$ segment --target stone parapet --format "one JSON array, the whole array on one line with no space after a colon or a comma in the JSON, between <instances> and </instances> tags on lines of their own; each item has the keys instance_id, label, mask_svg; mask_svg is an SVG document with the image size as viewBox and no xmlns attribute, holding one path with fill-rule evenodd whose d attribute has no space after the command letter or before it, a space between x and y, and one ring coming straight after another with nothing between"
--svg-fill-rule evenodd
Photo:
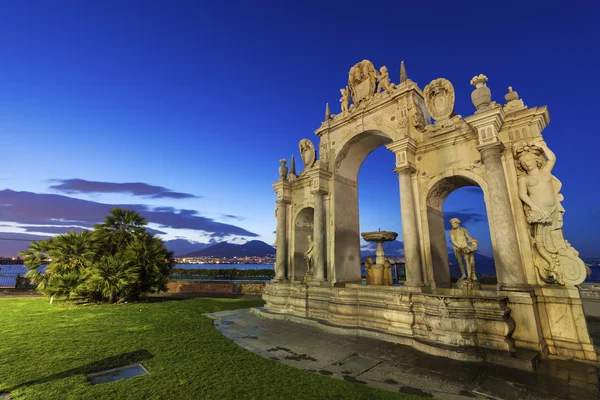
<instances>
[{"instance_id":1,"label":"stone parapet","mask_svg":"<svg viewBox=\"0 0 600 400\"><path fill-rule=\"evenodd\" d=\"M381 339L412 345L428 353L466 361L485 361L487 351L501 356L502 360L515 354L514 342L510 337L516 326L510 316L510 309L507 304L508 299L491 292L437 289L429 293L414 292L405 287L369 286L358 284L347 284L343 287L317 287L298 284L278 284L268 283L263 298L266 302L265 310L272 313L283 314L323 321L342 327L365 329L379 334Z\"/></svg>"}]
</instances>

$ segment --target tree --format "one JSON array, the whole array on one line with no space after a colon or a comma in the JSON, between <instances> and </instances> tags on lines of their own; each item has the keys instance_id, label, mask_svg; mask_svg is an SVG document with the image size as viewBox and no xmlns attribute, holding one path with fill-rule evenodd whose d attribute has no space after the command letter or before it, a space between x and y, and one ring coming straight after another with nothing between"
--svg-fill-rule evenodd
<instances>
[{"instance_id":1,"label":"tree","mask_svg":"<svg viewBox=\"0 0 600 400\"><path fill-rule=\"evenodd\" d=\"M27 250L21 253L29 270L26 275L37 286L39 291L53 297L58 296L70 299L77 297L100 300L107 300L111 303L129 299L137 299L140 295L148 292L165 291L174 265L173 254L167 250L162 240L147 232L145 226L148 222L135 211L115 208L106 218L104 223L95 225L93 231L70 232L31 244Z\"/></svg>"},{"instance_id":2,"label":"tree","mask_svg":"<svg viewBox=\"0 0 600 400\"><path fill-rule=\"evenodd\" d=\"M117 207L111 210L109 215L105 217L105 223L94 225L95 233L98 237L98 240L106 246L104 250L109 254L113 254L125 249L130 242L137 236L142 235L146 233L146 228L147 220L141 216L138 212Z\"/></svg>"},{"instance_id":3,"label":"tree","mask_svg":"<svg viewBox=\"0 0 600 400\"><path fill-rule=\"evenodd\" d=\"M124 299L126 294L129 292L131 287L136 284L140 276L138 268L128 260L123 257L122 252L116 255L104 256L94 264L90 275L86 282L88 290L99 293L103 297L108 298L109 303L115 303L119 298Z\"/></svg>"},{"instance_id":4,"label":"tree","mask_svg":"<svg viewBox=\"0 0 600 400\"><path fill-rule=\"evenodd\" d=\"M140 276L137 282L132 289L131 296L136 298L141 294L147 292L162 291L166 291L171 272L175 264L173 258L173 253L167 250L162 240L150 234L146 234L135 237L125 251L125 259L133 265L139 270Z\"/></svg>"}]
</instances>

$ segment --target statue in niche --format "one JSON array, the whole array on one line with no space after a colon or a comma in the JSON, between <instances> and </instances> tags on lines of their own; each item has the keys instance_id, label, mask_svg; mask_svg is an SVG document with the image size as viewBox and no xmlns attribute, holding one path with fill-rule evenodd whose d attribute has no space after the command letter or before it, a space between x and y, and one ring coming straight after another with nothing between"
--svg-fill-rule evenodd
<instances>
[{"instance_id":1,"label":"statue in niche","mask_svg":"<svg viewBox=\"0 0 600 400\"><path fill-rule=\"evenodd\" d=\"M454 253L455 255L461 271L461 277L459 281L463 281L466 279L469 281L477 281L477 276L475 272L474 252L477 249L478 241L470 236L466 228L460 226L461 222L458 218L452 218L450 221L452 228L450 231L450 236L453 246Z\"/></svg>"},{"instance_id":2,"label":"statue in niche","mask_svg":"<svg viewBox=\"0 0 600 400\"><path fill-rule=\"evenodd\" d=\"M313 275L314 257L314 243L310 234L307 238L309 246L308 250L304 253L304 258L306 262L307 268L307 269L305 277L305 281L309 280Z\"/></svg>"},{"instance_id":3,"label":"statue in niche","mask_svg":"<svg viewBox=\"0 0 600 400\"><path fill-rule=\"evenodd\" d=\"M523 203L525 214L531 230L536 256L534 261L541 280L546 283L552 283L577 285L583 282L588 270L582 260L578 257L578 253L564 238L562 229L564 209L560 203L564 199L560 192L562 184L551 172L556 162L556 157L544 141L537 145L533 143L518 147L514 152L518 170L521 174L518 178L519 197Z\"/></svg>"},{"instance_id":4,"label":"statue in niche","mask_svg":"<svg viewBox=\"0 0 600 400\"><path fill-rule=\"evenodd\" d=\"M347 85L345 89L340 89L340 91L342 96L340 100L341 104L341 108L342 114L346 113L349 109L350 93L348 86Z\"/></svg>"},{"instance_id":5,"label":"statue in niche","mask_svg":"<svg viewBox=\"0 0 600 400\"><path fill-rule=\"evenodd\" d=\"M376 93L383 91L390 93L395 87L395 85L390 82L390 79L388 70L386 66L382 66L380 69L380 73L377 76L378 81L378 85L376 91Z\"/></svg>"}]
</instances>

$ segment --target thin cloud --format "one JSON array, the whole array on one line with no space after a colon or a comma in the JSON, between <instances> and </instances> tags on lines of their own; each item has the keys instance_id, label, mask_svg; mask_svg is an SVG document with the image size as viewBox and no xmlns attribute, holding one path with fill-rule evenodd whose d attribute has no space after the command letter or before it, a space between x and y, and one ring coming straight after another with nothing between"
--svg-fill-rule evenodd
<instances>
[{"instance_id":1,"label":"thin cloud","mask_svg":"<svg viewBox=\"0 0 600 400\"><path fill-rule=\"evenodd\" d=\"M222 217L227 219L231 219L239 221L243 221L247 219L246 218L229 214L221 214Z\"/></svg>"},{"instance_id":2,"label":"thin cloud","mask_svg":"<svg viewBox=\"0 0 600 400\"><path fill-rule=\"evenodd\" d=\"M10 206L0 207L0 221L13 222L24 225L38 225L79 226L85 228L91 228L94 224L103 222L110 209L117 207L131 209L138 212L150 222L157 224L157 228L191 229L204 232L213 237L225 237L231 235L247 237L258 237L258 235L235 225L218 222L210 218L204 217L194 210L178 209L167 210L163 208L155 209L147 205L133 204L106 204L54 194L41 194L29 192L18 192L7 189L0 191L0 203L11 204Z\"/></svg>"},{"instance_id":3,"label":"thin cloud","mask_svg":"<svg viewBox=\"0 0 600 400\"><path fill-rule=\"evenodd\" d=\"M71 231L80 232L84 230L90 230L85 228L72 226L39 226L21 225L17 228L22 228L26 230L26 232L36 232L54 234L62 234Z\"/></svg>"},{"instance_id":4,"label":"thin cloud","mask_svg":"<svg viewBox=\"0 0 600 400\"><path fill-rule=\"evenodd\" d=\"M122 193L149 198L164 198L175 199L196 198L200 197L192 194L173 191L164 187L152 185L140 182L134 182L120 183L112 182L90 181L79 179L54 179L53 182L60 182L57 184L50 186L50 189L69 194L113 193Z\"/></svg>"}]
</instances>

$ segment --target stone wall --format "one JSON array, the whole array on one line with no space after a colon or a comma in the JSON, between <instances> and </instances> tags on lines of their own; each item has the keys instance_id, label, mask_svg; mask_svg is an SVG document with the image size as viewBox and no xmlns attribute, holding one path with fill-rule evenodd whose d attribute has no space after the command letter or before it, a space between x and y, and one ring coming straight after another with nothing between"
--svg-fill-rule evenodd
<instances>
[{"instance_id":1,"label":"stone wall","mask_svg":"<svg viewBox=\"0 0 600 400\"><path fill-rule=\"evenodd\" d=\"M167 284L168 292L173 293L181 293L232 294L261 294L264 292L265 282L214 282L187 280L172 280Z\"/></svg>"}]
</instances>

